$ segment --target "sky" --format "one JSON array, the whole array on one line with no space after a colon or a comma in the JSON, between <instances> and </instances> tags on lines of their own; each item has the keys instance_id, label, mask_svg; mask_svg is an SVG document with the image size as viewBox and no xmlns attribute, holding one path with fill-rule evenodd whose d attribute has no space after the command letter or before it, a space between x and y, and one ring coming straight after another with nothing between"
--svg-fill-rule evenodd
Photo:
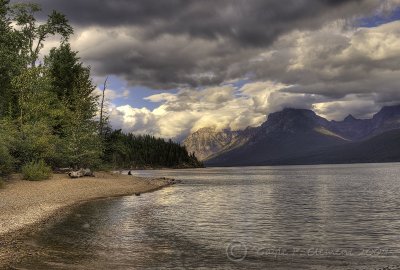
<instances>
[{"instance_id":1,"label":"sky","mask_svg":"<svg viewBox=\"0 0 400 270\"><path fill-rule=\"evenodd\" d=\"M108 108L112 127L139 134L148 133L158 136L179 140L202 127L229 128L234 130L262 124L267 118L268 114L288 107L310 109L329 119L341 120L349 114L361 118L369 118L383 106L400 104L400 0L202 0L84 0L55 1L51 0L37 0L42 6L41 20L53 9L66 14L76 31L70 41L74 50L78 50L82 61L91 67L94 82L101 88L105 77L110 76L107 90ZM48 42L43 52L56 45L54 40Z\"/></svg>"}]
</instances>

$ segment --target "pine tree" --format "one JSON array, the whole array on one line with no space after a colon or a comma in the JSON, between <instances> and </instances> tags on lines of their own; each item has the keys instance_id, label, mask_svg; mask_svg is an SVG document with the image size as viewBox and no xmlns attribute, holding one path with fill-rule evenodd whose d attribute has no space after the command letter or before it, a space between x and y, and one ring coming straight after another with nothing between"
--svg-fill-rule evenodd
<instances>
[{"instance_id":1,"label":"pine tree","mask_svg":"<svg viewBox=\"0 0 400 270\"><path fill-rule=\"evenodd\" d=\"M58 116L56 124L53 126L54 130L60 137L63 143L59 145L59 160L63 165L76 167L99 165L102 152L101 138L98 133L98 124L94 119L98 109L96 101L98 99L93 94L95 87L90 78L90 68L84 67L77 56L77 52L72 51L69 44L65 43L58 48L52 49L48 57L45 58L45 66L49 71L52 83L52 90L57 97L58 101L63 106L63 114Z\"/></svg>"}]
</instances>

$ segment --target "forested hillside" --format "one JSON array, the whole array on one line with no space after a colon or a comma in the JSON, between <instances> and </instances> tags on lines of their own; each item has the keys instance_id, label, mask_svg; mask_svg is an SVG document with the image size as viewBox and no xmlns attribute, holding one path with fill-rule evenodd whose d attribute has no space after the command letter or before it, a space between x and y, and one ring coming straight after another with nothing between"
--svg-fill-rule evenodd
<instances>
[{"instance_id":1,"label":"forested hillside","mask_svg":"<svg viewBox=\"0 0 400 270\"><path fill-rule=\"evenodd\" d=\"M110 131L107 135L100 132L100 124L97 116L99 111L98 97L93 94L95 87L91 79L90 69L81 62L77 52L73 51L68 41L73 33L73 29L64 15L55 11L49 15L46 22L38 22L34 16L41 10L37 4L21 4L11 5L8 0L0 0L0 177L12 172L21 170L26 164L39 163L52 167L99 167L110 162L117 167L130 166L132 162L143 165L176 166L180 164L197 164L195 156L189 156L185 149L171 142L148 137L138 137ZM61 38L58 47L53 48L48 55L43 56L42 50L48 39L54 36ZM127 150L123 148L133 146Z\"/></svg>"}]
</instances>

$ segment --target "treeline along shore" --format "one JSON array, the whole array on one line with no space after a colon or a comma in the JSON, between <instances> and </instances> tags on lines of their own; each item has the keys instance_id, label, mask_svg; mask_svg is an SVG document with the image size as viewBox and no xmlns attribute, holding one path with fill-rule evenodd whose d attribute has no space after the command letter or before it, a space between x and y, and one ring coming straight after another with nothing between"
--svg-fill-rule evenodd
<instances>
[{"instance_id":1,"label":"treeline along shore","mask_svg":"<svg viewBox=\"0 0 400 270\"><path fill-rule=\"evenodd\" d=\"M30 180L40 180L50 178L52 170L59 168L81 168L102 169L162 167L182 168L203 166L194 155L187 152L186 148L176 143L146 135L136 136L111 129L100 98L95 93L95 86L91 79L90 69L81 62L77 52L72 50L69 41L74 32L66 17L57 11L53 11L44 22L38 21L35 16L41 9L39 5L30 3L10 4L9 0L0 0L0 170L1 186L11 173L22 172L24 178ZM58 46L51 49L47 55L43 55L42 49L53 35L60 38Z\"/></svg>"}]
</instances>

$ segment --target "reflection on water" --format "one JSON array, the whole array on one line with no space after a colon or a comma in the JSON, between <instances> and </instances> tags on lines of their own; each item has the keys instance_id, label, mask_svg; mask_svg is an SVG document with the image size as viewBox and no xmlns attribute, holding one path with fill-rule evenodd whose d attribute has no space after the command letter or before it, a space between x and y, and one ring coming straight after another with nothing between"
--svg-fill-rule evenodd
<instances>
[{"instance_id":1,"label":"reflection on water","mask_svg":"<svg viewBox=\"0 0 400 270\"><path fill-rule=\"evenodd\" d=\"M35 236L33 248L40 250L40 256L30 258L17 265L21 268L34 269L119 269L170 268L184 269L202 268L245 269L376 269L386 267L390 269L400 269L400 186L398 179L400 164L369 164L365 165L345 165L221 168L186 170L138 171L138 175L171 177L183 180L182 184L138 197L134 196L85 203L64 220Z\"/></svg>"}]
</instances>

